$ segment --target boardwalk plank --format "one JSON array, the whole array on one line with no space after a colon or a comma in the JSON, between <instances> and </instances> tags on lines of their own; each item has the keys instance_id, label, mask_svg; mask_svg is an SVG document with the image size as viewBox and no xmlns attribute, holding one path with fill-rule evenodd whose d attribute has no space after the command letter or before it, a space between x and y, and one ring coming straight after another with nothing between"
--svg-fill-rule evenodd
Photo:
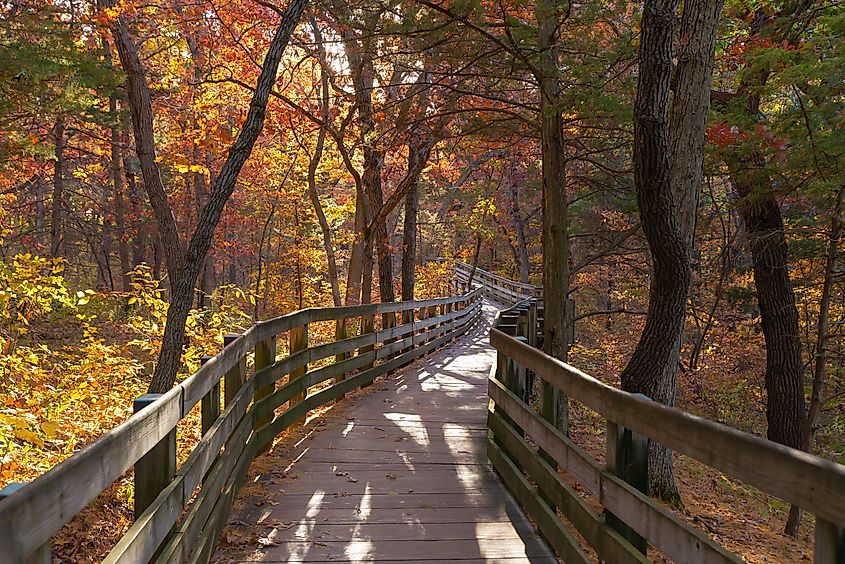
<instances>
[{"instance_id":1,"label":"boardwalk plank","mask_svg":"<svg viewBox=\"0 0 845 564\"><path fill-rule=\"evenodd\" d=\"M283 454L276 453L273 468L256 477L261 493L244 498L230 519L232 533L249 540L220 548L214 558L215 562L450 562L552 563L557 561L498 480L486 460L487 377L495 354L486 341L486 324L480 324L464 338L376 384L374 392L342 404L303 441ZM488 324L493 308L486 307Z\"/></svg>"}]
</instances>

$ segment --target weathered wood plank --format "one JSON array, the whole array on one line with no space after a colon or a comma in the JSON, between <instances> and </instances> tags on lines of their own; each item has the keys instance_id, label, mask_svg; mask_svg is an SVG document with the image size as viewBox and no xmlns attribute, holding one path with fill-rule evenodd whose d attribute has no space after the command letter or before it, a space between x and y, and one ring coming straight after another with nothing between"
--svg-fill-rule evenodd
<instances>
[{"instance_id":1,"label":"weathered wood plank","mask_svg":"<svg viewBox=\"0 0 845 564\"><path fill-rule=\"evenodd\" d=\"M564 363L492 329L490 336L493 345L568 395L613 421L681 453L685 454L779 498L791 502L832 523L845 524L845 467L834 462L778 444L712 421L632 395L607 385Z\"/></svg>"},{"instance_id":2,"label":"weathered wood plank","mask_svg":"<svg viewBox=\"0 0 845 564\"><path fill-rule=\"evenodd\" d=\"M617 477L599 467L585 452L526 406L498 382L490 379L489 388L491 397L497 405L502 406L509 416L518 422L531 439L574 477L605 507L677 562L695 562L721 564L742 562L738 558L710 539L702 532L679 519L666 509Z\"/></svg>"},{"instance_id":3,"label":"weathered wood plank","mask_svg":"<svg viewBox=\"0 0 845 564\"><path fill-rule=\"evenodd\" d=\"M557 554L569 564L579 563L588 564L590 561L572 534L564 527L555 514L541 497L536 490L524 477L513 463L492 440L488 440L488 455L493 465L508 489L537 525L545 538L552 546Z\"/></svg>"},{"instance_id":4,"label":"weathered wood plank","mask_svg":"<svg viewBox=\"0 0 845 564\"><path fill-rule=\"evenodd\" d=\"M226 444L234 445L227 449L230 455L235 452L239 440L246 437L253 421L243 416L251 399L253 390L249 381L240 391L232 403L200 441L180 469L171 483L136 521L105 558L104 563L124 562L128 563L149 561L177 520L187 502L215 462L222 447ZM213 491L215 486L212 482L204 487L204 491ZM213 481L213 476L209 474L208 479ZM201 500L201 492L196 503Z\"/></svg>"},{"instance_id":5,"label":"weathered wood plank","mask_svg":"<svg viewBox=\"0 0 845 564\"><path fill-rule=\"evenodd\" d=\"M176 425L182 414L182 389L178 387L168 392L153 406L146 408L81 451L0 502L0 542L6 558L13 562L20 561L36 551L57 531L77 513L119 477L156 444Z\"/></svg>"},{"instance_id":6,"label":"weathered wood plank","mask_svg":"<svg viewBox=\"0 0 845 564\"><path fill-rule=\"evenodd\" d=\"M539 491L558 508L596 551L600 558L608 562L651 562L605 522L603 516L594 512L548 463L521 438L499 415L491 412L489 416L490 427L502 447L512 458L518 459L529 477L537 483Z\"/></svg>"},{"instance_id":7,"label":"weathered wood plank","mask_svg":"<svg viewBox=\"0 0 845 564\"><path fill-rule=\"evenodd\" d=\"M197 494L187 511L182 517L173 537L164 547L158 559L159 562L186 562L192 549L216 503L218 497L226 479L244 452L246 441L249 436L253 426L253 418L248 414L240 422L226 443L229 456L219 458L212 466L205 477L201 490ZM192 495L194 490L185 488L186 499Z\"/></svg>"}]
</instances>

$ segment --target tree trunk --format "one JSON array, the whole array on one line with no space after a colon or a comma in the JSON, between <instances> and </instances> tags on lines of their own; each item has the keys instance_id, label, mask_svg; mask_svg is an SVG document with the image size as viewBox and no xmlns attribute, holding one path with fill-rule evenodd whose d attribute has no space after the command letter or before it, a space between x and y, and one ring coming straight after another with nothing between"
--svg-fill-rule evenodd
<instances>
[{"instance_id":1,"label":"tree trunk","mask_svg":"<svg viewBox=\"0 0 845 564\"><path fill-rule=\"evenodd\" d=\"M415 277L417 230L418 208L418 182L415 178L411 183L405 195L404 208L403 238L402 275L401 300L406 301L411 301L415 299ZM412 168L412 164L416 158L417 147L412 139L408 144L408 170Z\"/></svg>"},{"instance_id":2,"label":"tree trunk","mask_svg":"<svg viewBox=\"0 0 845 564\"><path fill-rule=\"evenodd\" d=\"M567 360L568 346L566 339L566 306L569 282L568 219L564 154L564 143L561 113L557 105L560 95L558 52L556 44L557 16L557 5L550 0L538 0L534 11L538 22L538 46L541 54L539 67L541 74L540 105L542 155L542 216L544 331L544 352L563 361ZM565 396L554 389L556 411L554 418L556 427L568 434L568 404Z\"/></svg>"},{"instance_id":3,"label":"tree trunk","mask_svg":"<svg viewBox=\"0 0 845 564\"><path fill-rule=\"evenodd\" d=\"M356 206L354 220L355 236L350 253L345 300L345 305L356 305L362 303L365 242L366 237L367 213L368 206L362 189L356 182Z\"/></svg>"},{"instance_id":4,"label":"tree trunk","mask_svg":"<svg viewBox=\"0 0 845 564\"><path fill-rule=\"evenodd\" d=\"M113 29L122 64L127 74L127 81L136 147L148 193L159 223L159 228L169 265L171 285L171 300L157 365L149 389L153 393L161 393L172 387L179 369L185 334L185 326L193 299L194 286L212 242L215 228L219 222L225 205L234 189L237 178L263 127L267 103L276 78L281 57L306 5L306 0L293 0L288 5L268 49L243 126L212 186L207 203L203 208L185 254L181 252L180 239L155 160L155 141L153 133L153 116L149 90L137 47L129 35L123 16L116 18Z\"/></svg>"},{"instance_id":5,"label":"tree trunk","mask_svg":"<svg viewBox=\"0 0 845 564\"><path fill-rule=\"evenodd\" d=\"M64 137L65 127L63 119L60 117L54 127L54 156L55 154L53 181L51 235L51 255L54 259L63 255L64 225L64 155L65 141Z\"/></svg>"},{"instance_id":6,"label":"tree trunk","mask_svg":"<svg viewBox=\"0 0 845 564\"><path fill-rule=\"evenodd\" d=\"M510 184L511 200L511 214L513 219L516 238L516 243L517 266L519 273L520 282L524 283L528 283L529 279L529 261L527 245L527 240L525 232L525 223L522 216L519 187L517 183L511 180Z\"/></svg>"},{"instance_id":7,"label":"tree trunk","mask_svg":"<svg viewBox=\"0 0 845 564\"><path fill-rule=\"evenodd\" d=\"M130 290L130 278L128 274L130 270L129 254L126 225L125 212L124 185L121 163L122 159L120 148L120 132L117 123L117 97L112 96L109 103L110 115L115 122L111 129L111 171L111 175L115 206L115 224L117 239L120 268L121 289L124 293Z\"/></svg>"},{"instance_id":8,"label":"tree trunk","mask_svg":"<svg viewBox=\"0 0 845 564\"><path fill-rule=\"evenodd\" d=\"M43 177L39 174L35 179L34 184L35 208L35 227L36 239L40 245L45 245L45 206L46 190Z\"/></svg>"},{"instance_id":9,"label":"tree trunk","mask_svg":"<svg viewBox=\"0 0 845 564\"><path fill-rule=\"evenodd\" d=\"M833 287L837 274L836 265L839 253L839 244L842 233L843 196L845 196L845 185L841 185L838 190L830 228L824 276L817 323L817 331L811 396L808 408L803 438L803 451L812 452L815 434L820 423L820 418L824 400L824 390L826 382L828 351L830 336L830 307ZM801 516L801 508L792 504L784 533L796 538Z\"/></svg>"},{"instance_id":10,"label":"tree trunk","mask_svg":"<svg viewBox=\"0 0 845 564\"><path fill-rule=\"evenodd\" d=\"M671 180L668 124L670 83L672 68L672 41L678 0L645 0L641 28L638 83L634 111L634 173L640 217L653 262L647 316L643 332L632 356L621 375L623 390L643 394L664 405L674 405L674 382L665 376L673 373L677 365L677 352L683 327L684 314L690 280L690 271L687 238L681 229L673 200ZM680 501L672 476L671 456L657 457L651 455L649 461L651 494L670 501Z\"/></svg>"},{"instance_id":11,"label":"tree trunk","mask_svg":"<svg viewBox=\"0 0 845 564\"><path fill-rule=\"evenodd\" d=\"M754 277L766 346L767 436L770 440L798 449L804 444L805 404L798 314L789 277L788 253L782 217L764 155L754 146L724 152L723 156L736 194L741 199L737 203L744 226L752 259ZM743 102L746 116L750 121L757 121L760 113L760 94L768 79L770 70L764 61L753 68L745 68L736 95ZM792 27L779 25L809 8L810 3L787 3L776 17L758 17L751 25L753 33L780 43Z\"/></svg>"},{"instance_id":12,"label":"tree trunk","mask_svg":"<svg viewBox=\"0 0 845 564\"><path fill-rule=\"evenodd\" d=\"M339 284L339 276L331 229L320 201L316 183L316 172L322 158L325 140L327 133L324 125L319 131L314 153L310 159L308 173L308 195L317 216L322 234L324 250L326 254L328 275L331 287L333 302L335 306L342 306ZM329 95L329 78L327 72L321 66L320 81L320 118L326 124L330 118ZM319 49L324 49L322 35L313 17L311 22L316 44ZM325 58L324 52L320 60Z\"/></svg>"},{"instance_id":13,"label":"tree trunk","mask_svg":"<svg viewBox=\"0 0 845 564\"><path fill-rule=\"evenodd\" d=\"M112 32L122 66L127 76L126 88L132 122L136 153L139 161L145 188L156 218L160 243L166 262L172 285L183 262L182 242L161 176L156 154L151 97L143 65L139 56L138 47L130 35L123 15L114 20ZM108 0L106 5L113 6L115 0Z\"/></svg>"},{"instance_id":14,"label":"tree trunk","mask_svg":"<svg viewBox=\"0 0 845 564\"><path fill-rule=\"evenodd\" d=\"M114 283L111 268L112 230L110 212L111 202L114 192L114 182L113 179L110 187L108 182L102 186L101 200L99 205L100 217L102 223L101 232L101 243L97 260L99 268L99 273L97 287L102 290L114 290Z\"/></svg>"},{"instance_id":15,"label":"tree trunk","mask_svg":"<svg viewBox=\"0 0 845 564\"><path fill-rule=\"evenodd\" d=\"M264 251L270 226L274 217L277 203L274 201L271 206L270 210L262 228L259 244L257 260L257 269L253 292L255 298L253 314L253 320L257 322L260 318L260 307L261 303L259 297L263 275Z\"/></svg>"},{"instance_id":16,"label":"tree trunk","mask_svg":"<svg viewBox=\"0 0 845 564\"><path fill-rule=\"evenodd\" d=\"M135 174L128 151L123 148L122 155L123 170L125 175L128 190L129 204L133 219L133 234L131 248L132 255L131 260L132 267L136 267L147 262L147 230L145 222L142 222L142 218L143 203L138 188ZM124 146L128 144L128 134L125 129L122 133L122 142Z\"/></svg>"},{"instance_id":17,"label":"tree trunk","mask_svg":"<svg viewBox=\"0 0 845 564\"><path fill-rule=\"evenodd\" d=\"M680 24L676 70L671 80L674 88L668 134L669 150L669 186L679 230L689 256L693 254L696 221L702 183L706 124L709 110L715 45L722 0L692 0L685 2ZM657 443L650 443L650 490L660 497L674 501L679 499L672 469L672 451ZM684 315L682 311L677 340L671 351L671 355L664 364L654 368L653 377L657 383L652 387L658 395L645 394L662 403L673 406L682 344ZM688 276L687 296L691 290L692 277Z\"/></svg>"},{"instance_id":18,"label":"tree trunk","mask_svg":"<svg viewBox=\"0 0 845 564\"><path fill-rule=\"evenodd\" d=\"M741 200L739 206L745 225L752 258L754 277L767 353L765 381L767 393L767 437L771 440L798 449L802 449L805 412L799 321L793 290L789 279L788 254L780 208L771 193L771 181L763 155L755 149L745 157L731 160L728 166L732 182Z\"/></svg>"}]
</instances>

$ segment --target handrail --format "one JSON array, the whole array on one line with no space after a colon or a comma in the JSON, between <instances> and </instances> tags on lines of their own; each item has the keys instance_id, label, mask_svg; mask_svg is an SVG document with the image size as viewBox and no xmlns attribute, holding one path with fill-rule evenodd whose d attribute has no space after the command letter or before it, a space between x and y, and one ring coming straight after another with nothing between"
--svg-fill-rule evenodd
<instances>
[{"instance_id":1,"label":"handrail","mask_svg":"<svg viewBox=\"0 0 845 564\"><path fill-rule=\"evenodd\" d=\"M309 308L254 325L184 381L127 420L46 473L0 501L0 544L3 562L24 562L35 554L44 555L43 546L83 508L135 464L137 481L138 462L154 456L161 445L175 444L175 426L200 402L203 408L203 436L183 465L167 474L160 492L106 558L106 562L177 561L207 561L237 492L253 458L270 444L277 433L303 420L309 411L416 359L466 332L481 315L481 288L459 296L427 300L329 308ZM308 323L333 320L344 329L336 341L308 347ZM291 336L291 352L286 358L276 361L275 337L286 331ZM344 335L347 320L361 318L361 335L349 338ZM255 350L255 371L248 378L245 369L247 354ZM219 414L220 382L225 378L227 403ZM334 356L335 362L309 371L308 364ZM382 329L374 331L374 317L382 314ZM311 387L328 381L333 383L313 393ZM275 385L287 376L287 381L279 387Z\"/></svg>"},{"instance_id":2,"label":"handrail","mask_svg":"<svg viewBox=\"0 0 845 564\"><path fill-rule=\"evenodd\" d=\"M506 304L514 304L529 298L542 299L542 287L513 281L477 267L473 275L471 265L457 260L452 268L459 281L467 284L471 276L474 282L481 282L477 285L482 288L485 295L499 303Z\"/></svg>"},{"instance_id":3,"label":"handrail","mask_svg":"<svg viewBox=\"0 0 845 564\"><path fill-rule=\"evenodd\" d=\"M488 278L509 284L509 285L527 290L526 295L534 295L535 291L542 290L542 287L530 284L512 280L508 278L495 274L476 266L476 273L480 274ZM472 265L462 261L455 261L455 265L466 271L472 271Z\"/></svg>"},{"instance_id":4,"label":"handrail","mask_svg":"<svg viewBox=\"0 0 845 564\"><path fill-rule=\"evenodd\" d=\"M569 562L588 561L579 545L554 513L556 505L604 561L639 561L644 556L631 543L642 537L677 562L742 562L738 558L620 478L616 472L616 451L625 428L629 437L641 435L706 464L780 499L791 502L816 515L815 562L841 562L841 529L845 523L845 466L808 454L609 386L531 346L530 337L538 331L531 313L536 303L529 299L497 315L489 340L498 352L489 383L489 395L495 407L489 414L489 426L493 437L488 444L489 458L507 485L553 543L556 551ZM527 400L534 376L607 419L608 464L603 467L556 428L546 414L538 414ZM623 523L618 528L608 526L612 522L586 504L550 463L563 468L612 515Z\"/></svg>"}]
</instances>

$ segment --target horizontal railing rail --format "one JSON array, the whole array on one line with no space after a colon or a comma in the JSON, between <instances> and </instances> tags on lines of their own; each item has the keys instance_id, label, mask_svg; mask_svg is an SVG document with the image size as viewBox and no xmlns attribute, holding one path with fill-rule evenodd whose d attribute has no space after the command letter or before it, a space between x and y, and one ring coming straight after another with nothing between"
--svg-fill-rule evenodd
<instances>
[{"instance_id":1,"label":"horizontal railing rail","mask_svg":"<svg viewBox=\"0 0 845 564\"><path fill-rule=\"evenodd\" d=\"M29 484L0 500L0 559L4 562L50 561L49 540L80 511L131 468L135 468L136 521L107 556L104 562L207 562L224 525L237 492L255 456L267 449L279 432L304 421L308 412L416 359L466 332L482 316L481 288L461 295L427 300L329 308L311 308L259 323L229 341L219 354L207 360L198 371L165 394L141 398L147 404L126 421ZM201 407L202 437L183 464L175 468L176 425L197 405ZM336 321L336 340L309 346L309 324ZM277 360L276 337L286 332L290 340L289 355ZM359 335L347 336L348 324L359 321ZM254 354L254 370L247 375L247 355ZM225 399L220 412L221 381ZM375 316L381 316L381 327L376 329Z\"/></svg>"},{"instance_id":2,"label":"horizontal railing rail","mask_svg":"<svg viewBox=\"0 0 845 564\"><path fill-rule=\"evenodd\" d=\"M651 543L676 562L718 563L743 561L643 493L648 475L635 487L629 482L631 468L647 468L648 440L660 443L773 496L795 504L816 516L814 562L828 564L843 562L843 526L845 522L845 466L808 454L609 386L531 346L535 301L528 299L497 315L489 340L498 353L489 383L489 395L494 406L488 420L492 438L488 442L488 454L494 468L558 553L568 563L589 561L582 547L556 513L556 507L605 562L646 562L645 547ZM607 462L603 466L555 427L544 396L539 414L530 401L533 377L544 382L543 394L550 386L601 415L607 422ZM604 509L596 512L557 470L561 468Z\"/></svg>"},{"instance_id":3,"label":"horizontal railing rail","mask_svg":"<svg viewBox=\"0 0 845 564\"><path fill-rule=\"evenodd\" d=\"M480 268L476 267L474 273L471 265L457 260L452 268L459 282L468 283L471 277L474 283L483 288L484 295L501 304L508 305L517 303L531 297L542 300L542 287L513 281Z\"/></svg>"}]
</instances>

